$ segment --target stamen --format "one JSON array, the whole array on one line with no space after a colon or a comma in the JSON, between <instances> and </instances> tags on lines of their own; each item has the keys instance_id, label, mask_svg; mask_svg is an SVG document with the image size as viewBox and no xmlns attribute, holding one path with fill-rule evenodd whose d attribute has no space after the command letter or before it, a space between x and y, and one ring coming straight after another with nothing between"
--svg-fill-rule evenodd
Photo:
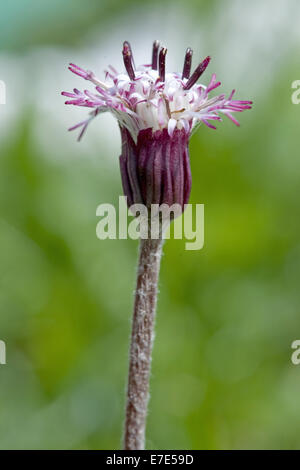
<instances>
[{"instance_id":1,"label":"stamen","mask_svg":"<svg viewBox=\"0 0 300 470\"><path fill-rule=\"evenodd\" d=\"M128 45L131 56L133 67L135 70L136 68L135 63L131 47L130 43L127 41L126 40L127 45Z\"/></svg>"},{"instance_id":2,"label":"stamen","mask_svg":"<svg viewBox=\"0 0 300 470\"><path fill-rule=\"evenodd\" d=\"M187 109L185 108L183 108L179 110L175 110L171 112L171 114L182 113Z\"/></svg>"},{"instance_id":3,"label":"stamen","mask_svg":"<svg viewBox=\"0 0 300 470\"><path fill-rule=\"evenodd\" d=\"M158 40L157 40L153 42L152 57L152 68L153 70L157 70L158 64L158 55L160 44Z\"/></svg>"},{"instance_id":4,"label":"stamen","mask_svg":"<svg viewBox=\"0 0 300 470\"><path fill-rule=\"evenodd\" d=\"M190 74L191 67L192 61L192 56L193 52L192 49L188 48L186 51L185 57L183 70L182 75L182 79L189 78Z\"/></svg>"},{"instance_id":5,"label":"stamen","mask_svg":"<svg viewBox=\"0 0 300 470\"><path fill-rule=\"evenodd\" d=\"M135 75L133 67L133 59L130 45L126 40L123 45L123 52L122 50L123 55L123 59L126 70L130 79L133 80L135 79Z\"/></svg>"},{"instance_id":6,"label":"stamen","mask_svg":"<svg viewBox=\"0 0 300 470\"><path fill-rule=\"evenodd\" d=\"M184 89L188 90L189 89L193 86L204 72L206 69L211 59L210 56L208 56L201 62L195 70L192 75L189 79L184 87Z\"/></svg>"},{"instance_id":7,"label":"stamen","mask_svg":"<svg viewBox=\"0 0 300 470\"><path fill-rule=\"evenodd\" d=\"M162 48L159 54L159 76L161 81L165 81L165 59L167 51L167 49L166 48Z\"/></svg>"},{"instance_id":8,"label":"stamen","mask_svg":"<svg viewBox=\"0 0 300 470\"><path fill-rule=\"evenodd\" d=\"M168 118L169 116L169 120L171 117L171 113L169 103L167 99L165 99L165 102Z\"/></svg>"}]
</instances>

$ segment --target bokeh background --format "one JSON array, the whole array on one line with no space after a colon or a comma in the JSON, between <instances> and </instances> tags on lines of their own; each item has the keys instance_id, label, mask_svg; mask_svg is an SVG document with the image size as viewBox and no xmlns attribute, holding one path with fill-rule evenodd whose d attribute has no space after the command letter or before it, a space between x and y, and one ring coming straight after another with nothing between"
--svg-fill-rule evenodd
<instances>
[{"instance_id":1,"label":"bokeh background","mask_svg":"<svg viewBox=\"0 0 300 470\"><path fill-rule=\"evenodd\" d=\"M298 0L163 1L111 0L14 0L0 3L0 79L6 82L6 105L0 105L0 336L7 344L7 365L0 365L0 449L120 449L123 418L137 241L96 239L96 207L103 202L117 203L121 190L118 160L121 145L116 122L106 113L93 122L81 144L67 128L84 118L87 111L64 106L60 91L86 87L86 83L66 70L70 60L101 75L108 63L122 69L121 45L124 39L131 40L137 63L148 61L153 39L160 39L168 46L168 70L181 69L186 46L194 48L194 64L209 54L214 58L202 81L206 83L215 71L226 94L236 87L239 99L253 99L255 108L240 115L241 128L226 120L214 131L202 126L190 143L193 183L191 203L205 203L205 245L202 251L185 251L184 241L171 240L166 243L162 265L146 447L158 449L295 449L300 447L300 368L291 363L291 341L300 338L300 237L299 185L300 177L299 138L300 106L291 104L292 82L299 79L300 7Z\"/></svg>"}]
</instances>

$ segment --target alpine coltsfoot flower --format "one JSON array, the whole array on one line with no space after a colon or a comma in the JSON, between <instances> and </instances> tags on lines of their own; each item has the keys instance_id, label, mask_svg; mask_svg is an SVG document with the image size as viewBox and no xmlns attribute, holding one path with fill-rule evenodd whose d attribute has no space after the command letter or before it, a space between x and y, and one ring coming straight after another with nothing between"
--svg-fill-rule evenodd
<instances>
[{"instance_id":1,"label":"alpine coltsfoot flower","mask_svg":"<svg viewBox=\"0 0 300 470\"><path fill-rule=\"evenodd\" d=\"M110 111L117 119L121 130L122 148L120 163L123 189L130 207L133 203L142 203L148 207L152 204L179 204L183 210L189 199L191 187L191 177L188 147L189 138L194 129L202 122L211 129L216 129L212 122L221 120L221 115L225 115L237 125L240 125L232 114L251 108L252 101L233 100L234 90L227 99L223 93L210 98L210 93L221 85L213 74L208 85L198 84L197 81L206 69L210 61L210 57L206 57L191 74L192 50L187 48L182 73L166 73L165 64L167 49L161 48L159 42L155 41L153 45L151 64L135 67L130 44L125 41L123 47L123 60L127 74L117 72L112 66L108 67L104 82L99 80L93 72L87 71L71 63L69 69L74 73L89 81L95 85L95 92L86 90L82 92L75 88L72 93L63 92L62 95L72 98L65 103L93 109L87 119L73 126L69 130L80 128L79 140L91 121L100 113Z\"/></svg>"},{"instance_id":2,"label":"alpine coltsfoot flower","mask_svg":"<svg viewBox=\"0 0 300 470\"><path fill-rule=\"evenodd\" d=\"M159 222L154 236L150 236L140 237L140 251L138 264L130 349L126 412L124 431L124 450L141 450L145 448L145 435L147 411L149 396L149 384L159 273L162 250L164 228L169 221L168 217L157 217L162 206L172 207L176 205L176 215L180 215L188 202L191 188L191 176L188 149L189 139L193 130L202 123L215 130L213 122L220 121L222 115L227 115L235 124L239 125L233 114L251 108L252 101L233 100L234 90L227 99L223 93L210 98L210 93L220 85L214 73L207 86L196 83L206 69L210 61L210 56L203 60L191 74L192 50L187 48L182 73L166 73L165 62L167 50L154 41L151 63L135 68L131 48L128 42L123 43L123 59L127 74L118 72L110 65L103 83L94 74L70 63L70 70L96 86L94 92L86 90L82 92L75 88L72 93L62 92L70 99L65 103L85 107L92 108L88 118L70 129L81 128L80 139L91 121L100 113L109 111L117 118L121 132L122 148L120 163L123 188L129 206L140 204L146 207L144 220ZM152 217L153 205L160 207L159 211Z\"/></svg>"}]
</instances>

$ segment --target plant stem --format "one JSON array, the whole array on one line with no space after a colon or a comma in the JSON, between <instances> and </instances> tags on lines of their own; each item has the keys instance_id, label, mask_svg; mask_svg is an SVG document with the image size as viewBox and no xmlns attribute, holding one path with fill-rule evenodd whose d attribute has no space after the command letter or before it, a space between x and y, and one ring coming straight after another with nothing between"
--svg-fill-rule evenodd
<instances>
[{"instance_id":1,"label":"plant stem","mask_svg":"<svg viewBox=\"0 0 300 470\"><path fill-rule=\"evenodd\" d=\"M145 447L145 434L148 400L149 402L149 384L152 348L154 336L154 329L157 295L157 289L162 249L162 240L149 239L141 239L134 307L132 327L130 353L126 413L125 423L124 450L143 450Z\"/></svg>"}]
</instances>

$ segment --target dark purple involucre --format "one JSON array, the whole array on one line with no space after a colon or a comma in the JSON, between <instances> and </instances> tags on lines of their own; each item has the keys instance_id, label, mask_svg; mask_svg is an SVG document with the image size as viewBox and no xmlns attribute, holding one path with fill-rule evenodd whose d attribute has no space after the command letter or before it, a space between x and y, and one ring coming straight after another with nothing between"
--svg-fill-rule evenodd
<instances>
[{"instance_id":1,"label":"dark purple involucre","mask_svg":"<svg viewBox=\"0 0 300 470\"><path fill-rule=\"evenodd\" d=\"M123 189L129 207L135 203L143 204L150 208L152 204L166 204L170 206L176 203L182 207L182 212L184 209L184 205L188 203L191 189L191 175L188 148L188 136L184 129L180 130L176 129L171 138L167 129L159 130L153 132L151 128L141 130L138 135L137 145L126 128L121 127L122 147L122 153L120 157L120 164Z\"/></svg>"}]
</instances>

